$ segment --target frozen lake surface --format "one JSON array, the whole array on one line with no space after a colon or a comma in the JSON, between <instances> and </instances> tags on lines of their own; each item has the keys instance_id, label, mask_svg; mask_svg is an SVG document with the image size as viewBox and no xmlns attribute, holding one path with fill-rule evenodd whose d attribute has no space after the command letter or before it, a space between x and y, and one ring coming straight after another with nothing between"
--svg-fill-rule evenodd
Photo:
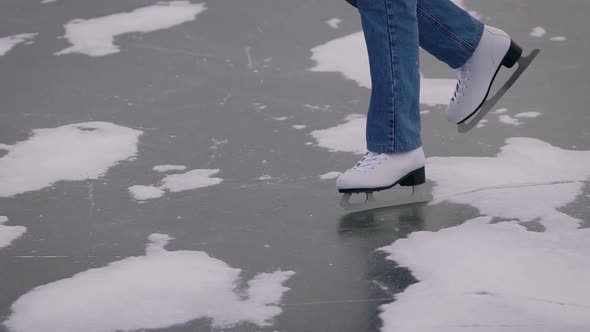
<instances>
[{"instance_id":1,"label":"frozen lake surface","mask_svg":"<svg viewBox=\"0 0 590 332\"><path fill-rule=\"evenodd\" d=\"M354 164L365 151L364 128L370 93L368 62L358 12L343 0L311 1L261 0L241 1L136 1L5 0L0 6L0 306L0 332L75 331L271 331L292 332L561 331L590 331L590 186L590 105L585 17L590 3L574 0L566 6L554 1L465 0L456 2L484 21L505 30L528 51L540 47L542 54L478 127L465 135L445 120L444 108L455 87L455 72L423 52L421 59L421 112L427 175L435 199L427 204L350 213L340 208L334 182L339 173Z\"/></svg>"}]
</instances>

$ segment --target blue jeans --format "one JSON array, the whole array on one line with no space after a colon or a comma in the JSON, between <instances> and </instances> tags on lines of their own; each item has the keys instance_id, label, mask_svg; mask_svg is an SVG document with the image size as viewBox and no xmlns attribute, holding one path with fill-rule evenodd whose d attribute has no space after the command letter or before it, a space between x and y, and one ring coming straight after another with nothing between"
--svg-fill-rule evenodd
<instances>
[{"instance_id":1,"label":"blue jeans","mask_svg":"<svg viewBox=\"0 0 590 332\"><path fill-rule=\"evenodd\" d=\"M359 9L361 23L368 51L372 86L371 97L367 119L366 138L368 150L379 153L405 152L421 147L419 98L420 92L419 61L419 46L452 68L459 68L470 58L480 41L484 25L449 0L345 0Z\"/></svg>"}]
</instances>

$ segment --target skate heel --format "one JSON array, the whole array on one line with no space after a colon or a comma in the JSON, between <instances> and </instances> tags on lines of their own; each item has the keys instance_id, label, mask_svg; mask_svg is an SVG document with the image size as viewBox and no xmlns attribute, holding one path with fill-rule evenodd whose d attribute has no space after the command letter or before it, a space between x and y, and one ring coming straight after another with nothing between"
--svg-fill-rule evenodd
<instances>
[{"instance_id":1,"label":"skate heel","mask_svg":"<svg viewBox=\"0 0 590 332\"><path fill-rule=\"evenodd\" d=\"M401 180L399 184L402 186L414 186L422 184L426 182L425 173L425 167L422 167L418 169L413 171L406 176Z\"/></svg>"},{"instance_id":2,"label":"skate heel","mask_svg":"<svg viewBox=\"0 0 590 332\"><path fill-rule=\"evenodd\" d=\"M517 61L521 58L523 51L521 47L513 41L511 39L511 43L508 51L504 57L501 64L505 66L505 67L512 68Z\"/></svg>"}]
</instances>

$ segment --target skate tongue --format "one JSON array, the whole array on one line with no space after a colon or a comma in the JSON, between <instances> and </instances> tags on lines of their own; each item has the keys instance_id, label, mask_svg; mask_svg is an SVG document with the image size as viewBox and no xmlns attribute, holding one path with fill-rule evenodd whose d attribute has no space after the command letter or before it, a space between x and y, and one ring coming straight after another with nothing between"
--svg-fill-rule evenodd
<instances>
[{"instance_id":1,"label":"skate tongue","mask_svg":"<svg viewBox=\"0 0 590 332\"><path fill-rule=\"evenodd\" d=\"M379 161L384 159L386 159L382 157L382 154L369 151L366 154L354 167L355 170L358 170L363 171L371 169L374 165L379 163Z\"/></svg>"}]
</instances>

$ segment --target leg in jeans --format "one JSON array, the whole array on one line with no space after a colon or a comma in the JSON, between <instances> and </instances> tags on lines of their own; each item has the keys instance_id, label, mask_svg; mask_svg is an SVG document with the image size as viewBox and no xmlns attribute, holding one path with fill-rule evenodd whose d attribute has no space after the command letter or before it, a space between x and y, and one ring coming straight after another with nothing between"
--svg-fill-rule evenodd
<instances>
[{"instance_id":1,"label":"leg in jeans","mask_svg":"<svg viewBox=\"0 0 590 332\"><path fill-rule=\"evenodd\" d=\"M419 102L419 46L453 68L459 68L470 58L478 44L483 30L483 24L458 7L449 0L346 0L359 10L368 51L372 85L371 97L367 119L366 137L368 150L377 153L390 153L411 151L421 146Z\"/></svg>"}]
</instances>

